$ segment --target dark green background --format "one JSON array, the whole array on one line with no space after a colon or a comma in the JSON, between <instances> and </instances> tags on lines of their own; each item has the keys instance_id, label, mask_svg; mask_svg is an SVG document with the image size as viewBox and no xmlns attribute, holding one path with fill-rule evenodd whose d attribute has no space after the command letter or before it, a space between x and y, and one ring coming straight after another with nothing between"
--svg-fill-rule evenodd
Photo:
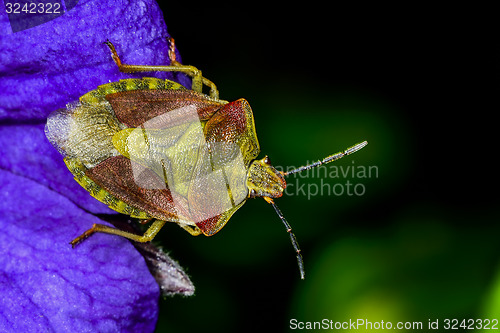
<instances>
[{"instance_id":1,"label":"dark green background","mask_svg":"<svg viewBox=\"0 0 500 333\"><path fill-rule=\"evenodd\" d=\"M303 3L280 8L249 3L248 7L222 7L207 3L199 7L171 2L162 6L170 34L175 38L184 63L196 66L218 86L223 99L246 98L252 106L262 153L269 155L273 164L298 166L334 153L363 140L370 142L364 150L335 163L346 167L352 165L378 167L378 177L350 180L365 185L366 193L362 196L289 196L275 200L296 232L304 257L307 279L300 281L294 254L288 236L272 208L261 199L250 199L232 218L223 230L213 237L193 237L173 224L163 229L160 236L163 244L188 272L196 287L196 295L189 298L175 297L162 300L157 332L261 332L286 332L291 318L303 321L365 319L372 321L420 321L426 326L429 320L439 319L442 332L444 319L500 318L500 259L498 199L495 130L498 104L492 100L497 88L492 82L498 73L491 41L485 38L481 19L466 11L459 15L434 8L342 8L325 2L321 7ZM319 178L290 178L290 182L321 183ZM327 178L325 182L333 185L347 180Z\"/></svg>"}]
</instances>

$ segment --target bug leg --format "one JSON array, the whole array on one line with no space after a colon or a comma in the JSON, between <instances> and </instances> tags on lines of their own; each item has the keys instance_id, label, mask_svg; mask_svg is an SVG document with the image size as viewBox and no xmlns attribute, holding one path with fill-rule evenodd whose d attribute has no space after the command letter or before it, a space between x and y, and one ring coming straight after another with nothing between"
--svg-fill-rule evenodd
<instances>
[{"instance_id":1,"label":"bug leg","mask_svg":"<svg viewBox=\"0 0 500 333\"><path fill-rule=\"evenodd\" d=\"M195 236L197 236L201 234L201 230L197 227L185 224L179 223L177 224L192 235Z\"/></svg>"},{"instance_id":2,"label":"bug leg","mask_svg":"<svg viewBox=\"0 0 500 333\"><path fill-rule=\"evenodd\" d=\"M152 240L164 225L166 221L159 220L155 220L153 223L146 231L143 235L139 235L135 234L115 228L100 224L93 224L92 228L91 228L86 231L81 235L70 242L73 248L79 243L86 239L96 232L106 233L110 234L117 235L130 239L137 242L147 242Z\"/></svg>"},{"instance_id":3,"label":"bug leg","mask_svg":"<svg viewBox=\"0 0 500 333\"><path fill-rule=\"evenodd\" d=\"M120 59L113 44L108 39L105 43L109 48L112 54L112 58L118 67L120 71L126 73L155 71L176 72L180 72L186 74L192 78L192 90L202 93L203 84L210 88L210 96L216 99L218 99L219 94L215 84L202 76L202 72L193 66L187 65L183 65L176 61L175 52L173 52L173 39L170 39L171 45L169 49L169 56L171 60L171 65L159 65L155 66L147 65L135 65L123 64Z\"/></svg>"},{"instance_id":4,"label":"bug leg","mask_svg":"<svg viewBox=\"0 0 500 333\"><path fill-rule=\"evenodd\" d=\"M179 68L184 67L195 70L195 71L192 75L186 72L184 73L189 75L193 78L192 83L192 89L198 92L202 92L202 88L203 84L210 88L210 96L214 98L218 99L218 91L215 84L211 81L205 78L201 75L201 71L196 68L192 66L184 66L176 60L175 47L175 42L174 38L170 37L169 36L168 40L170 44L168 54L171 61L171 66L175 66Z\"/></svg>"}]
</instances>

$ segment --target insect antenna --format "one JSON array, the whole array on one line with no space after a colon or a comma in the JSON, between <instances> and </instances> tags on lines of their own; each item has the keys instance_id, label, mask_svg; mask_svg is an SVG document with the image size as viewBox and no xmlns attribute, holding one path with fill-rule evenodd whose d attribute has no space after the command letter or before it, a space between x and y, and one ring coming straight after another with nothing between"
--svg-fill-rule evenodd
<instances>
[{"instance_id":1,"label":"insect antenna","mask_svg":"<svg viewBox=\"0 0 500 333\"><path fill-rule=\"evenodd\" d=\"M290 225L286 220L280 210L271 198L267 197L263 197L267 202L271 204L286 228L286 230L290 236L291 242L294 249L296 251L297 261L300 273L301 279L305 279L305 274L303 260L296 236L294 234Z\"/></svg>"},{"instance_id":2,"label":"insect antenna","mask_svg":"<svg viewBox=\"0 0 500 333\"><path fill-rule=\"evenodd\" d=\"M290 171L284 172L281 173L285 176L286 176L306 170L332 162L350 154L351 154L361 149L367 145L368 144L367 140L357 144L346 149L342 152L339 152L335 154L333 154L325 158L324 159L308 165L297 168Z\"/></svg>"}]
</instances>

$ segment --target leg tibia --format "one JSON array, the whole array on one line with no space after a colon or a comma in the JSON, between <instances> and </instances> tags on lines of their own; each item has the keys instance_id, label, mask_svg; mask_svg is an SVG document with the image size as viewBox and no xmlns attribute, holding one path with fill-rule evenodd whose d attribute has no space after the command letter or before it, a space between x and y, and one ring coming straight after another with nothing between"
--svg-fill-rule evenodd
<instances>
[{"instance_id":1,"label":"leg tibia","mask_svg":"<svg viewBox=\"0 0 500 333\"><path fill-rule=\"evenodd\" d=\"M137 242L147 242L152 240L164 225L167 222L159 220L155 220L153 223L146 231L143 235L139 235L135 234L115 228L100 224L95 224L81 235L73 240L70 244L74 247L79 243L89 237L93 234L97 232L106 233L110 234L117 235L130 239Z\"/></svg>"},{"instance_id":2,"label":"leg tibia","mask_svg":"<svg viewBox=\"0 0 500 333\"><path fill-rule=\"evenodd\" d=\"M197 236L201 234L201 230L196 226L189 225L181 223L179 223L177 224L192 235L195 236Z\"/></svg>"}]
</instances>

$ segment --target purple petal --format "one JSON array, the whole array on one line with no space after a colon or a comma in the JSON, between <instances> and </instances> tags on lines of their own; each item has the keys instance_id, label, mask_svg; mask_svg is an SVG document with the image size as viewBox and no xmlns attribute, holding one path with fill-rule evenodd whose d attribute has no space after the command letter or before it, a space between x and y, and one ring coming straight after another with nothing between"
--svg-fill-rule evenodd
<instances>
[{"instance_id":1,"label":"purple petal","mask_svg":"<svg viewBox=\"0 0 500 333\"><path fill-rule=\"evenodd\" d=\"M76 100L82 95L102 84L133 76L119 72L104 41L112 41L124 63L135 64L164 65L169 63L167 39L168 35L161 11L153 0L133 1L116 0L88 1L83 0L61 17L13 34L7 13L0 10L0 144L3 153L0 162L0 288L0 331L147 332L153 331L157 320L159 289L143 258L127 240L112 235L96 234L72 250L68 242L101 220L89 213L112 213L110 209L93 198L75 182L59 154L46 139L43 130L46 118L49 113ZM183 75L138 73L134 77L151 76L175 79L186 85L190 82ZM175 292L181 289L176 285L171 289Z\"/></svg>"},{"instance_id":2,"label":"purple petal","mask_svg":"<svg viewBox=\"0 0 500 333\"><path fill-rule=\"evenodd\" d=\"M136 64L161 65L169 64L167 34L162 12L153 0L141 1L109 0L99 1L78 1L77 6L60 17L38 26L13 34L6 11L0 11L0 75L0 119L21 120L29 119L43 121L50 112L78 99L82 95L102 84L129 77L132 75L120 73L111 58L108 47L103 44L107 39L114 43L119 55L125 63ZM148 76L144 72L133 76L139 77ZM173 73L165 73L163 77L172 77Z\"/></svg>"},{"instance_id":3,"label":"purple petal","mask_svg":"<svg viewBox=\"0 0 500 333\"><path fill-rule=\"evenodd\" d=\"M154 331L158 310L159 287L149 272L144 260L129 242L123 238L102 234L95 235L74 249L67 243L95 223L103 223L99 219L80 210L66 198L31 180L0 170L0 185L2 189L0 196L0 249L2 253L0 257L0 297L3 301L0 318L0 330L18 328L24 331L100 331Z\"/></svg>"}]
</instances>

